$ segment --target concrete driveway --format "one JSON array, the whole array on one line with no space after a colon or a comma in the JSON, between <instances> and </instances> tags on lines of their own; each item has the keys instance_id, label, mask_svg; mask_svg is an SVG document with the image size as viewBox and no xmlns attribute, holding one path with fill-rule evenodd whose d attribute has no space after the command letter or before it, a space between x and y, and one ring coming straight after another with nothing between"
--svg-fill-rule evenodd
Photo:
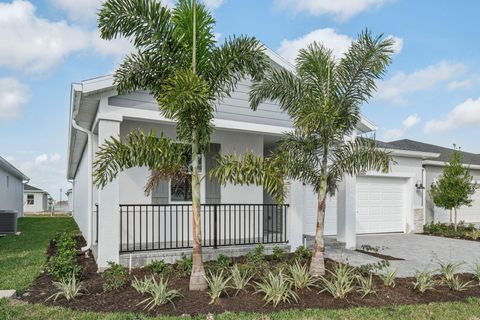
<instances>
[{"instance_id":1,"label":"concrete driveway","mask_svg":"<svg viewBox=\"0 0 480 320\"><path fill-rule=\"evenodd\" d=\"M409 234L386 234L382 235L363 235L357 237L357 248L360 249L362 245L369 245L380 248L380 253L394 257L405 259L404 261L390 261L391 267L396 268L399 276L413 276L417 270L428 270L433 271L439 267L439 261L444 262L448 262L463 263L459 270L463 272L471 272L476 262L480 262L480 242L445 238L432 236Z\"/></svg>"}]
</instances>

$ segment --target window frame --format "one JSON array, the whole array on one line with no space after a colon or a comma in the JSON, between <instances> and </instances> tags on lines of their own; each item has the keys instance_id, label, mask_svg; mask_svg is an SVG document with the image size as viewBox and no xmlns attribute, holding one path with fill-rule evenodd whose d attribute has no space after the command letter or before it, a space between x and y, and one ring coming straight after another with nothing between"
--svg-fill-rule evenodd
<instances>
[{"instance_id":1,"label":"window frame","mask_svg":"<svg viewBox=\"0 0 480 320\"><path fill-rule=\"evenodd\" d=\"M171 204L192 204L192 200L187 201L181 200L172 200L172 178L168 179L168 203ZM203 174L205 171L205 157L202 153L199 158L200 162L200 173L199 171L200 177L200 188L203 182ZM188 174L191 175L191 173Z\"/></svg>"},{"instance_id":2,"label":"window frame","mask_svg":"<svg viewBox=\"0 0 480 320\"><path fill-rule=\"evenodd\" d=\"M35 205L35 195L33 194L27 194L27 205ZM28 198L31 196L31 199ZM28 201L31 200L31 203Z\"/></svg>"}]
</instances>

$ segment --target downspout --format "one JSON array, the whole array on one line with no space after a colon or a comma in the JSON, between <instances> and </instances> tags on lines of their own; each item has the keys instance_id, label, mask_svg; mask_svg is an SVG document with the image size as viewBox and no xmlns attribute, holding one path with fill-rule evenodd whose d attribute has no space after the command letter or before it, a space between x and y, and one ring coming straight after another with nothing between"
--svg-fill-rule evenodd
<instances>
[{"instance_id":1,"label":"downspout","mask_svg":"<svg viewBox=\"0 0 480 320\"><path fill-rule=\"evenodd\" d=\"M87 136L87 172L88 176L87 181L87 205L89 212L88 211L87 222L88 230L87 241L87 245L81 248L82 251L86 251L90 249L93 242L92 213L93 215L93 180L92 176L93 154L93 133L90 131L78 125L76 121L72 118L72 126L73 128L86 134Z\"/></svg>"},{"instance_id":2,"label":"downspout","mask_svg":"<svg viewBox=\"0 0 480 320\"><path fill-rule=\"evenodd\" d=\"M426 171L424 167L422 165L422 184L424 188L422 190L422 198L423 216L423 225L427 224L426 223L426 192L427 188L426 183Z\"/></svg>"}]
</instances>

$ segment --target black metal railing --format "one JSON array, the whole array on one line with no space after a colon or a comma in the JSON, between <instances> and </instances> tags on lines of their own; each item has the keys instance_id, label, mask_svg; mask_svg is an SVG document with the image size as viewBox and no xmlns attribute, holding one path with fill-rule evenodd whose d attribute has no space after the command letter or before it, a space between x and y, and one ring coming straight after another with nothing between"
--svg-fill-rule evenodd
<instances>
[{"instance_id":1,"label":"black metal railing","mask_svg":"<svg viewBox=\"0 0 480 320\"><path fill-rule=\"evenodd\" d=\"M201 204L202 245L206 247L212 247L240 245L283 243L288 242L286 235L287 205L267 204ZM179 249L184 248L191 248L193 243L191 234L192 218L192 204L147 205L131 204L122 204L120 208L120 252Z\"/></svg>"}]
</instances>

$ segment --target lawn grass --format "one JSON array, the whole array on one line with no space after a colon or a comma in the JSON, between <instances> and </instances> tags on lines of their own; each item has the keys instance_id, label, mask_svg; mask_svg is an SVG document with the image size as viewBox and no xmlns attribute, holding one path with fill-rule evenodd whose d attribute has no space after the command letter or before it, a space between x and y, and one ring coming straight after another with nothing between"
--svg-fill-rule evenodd
<instances>
[{"instance_id":1,"label":"lawn grass","mask_svg":"<svg viewBox=\"0 0 480 320\"><path fill-rule=\"evenodd\" d=\"M311 309L303 310L291 310L263 315L256 313L225 313L214 317L215 320L303 320L326 319L346 319L350 320L369 319L391 319L420 320L427 319L444 320L477 319L480 314L480 298L471 298L464 302L434 303L426 305L417 305L386 308L356 308L337 310ZM89 320L105 319L110 320L132 320L142 319L175 320L187 319L184 317L162 317L150 318L142 314L113 313L79 312L63 308L28 304L4 299L0 299L0 319L10 320L33 319L61 320L66 319ZM194 317L194 319L206 319L205 315Z\"/></svg>"},{"instance_id":2,"label":"lawn grass","mask_svg":"<svg viewBox=\"0 0 480 320\"><path fill-rule=\"evenodd\" d=\"M21 292L26 289L42 269L46 261L45 251L50 240L59 231L75 232L78 228L72 218L58 217L33 217L19 219L19 229L23 233L19 236L11 236L0 238L0 289L7 289L12 288ZM479 319L480 311L480 298L471 298L463 302L433 303L429 304L378 308L355 308L336 310L314 309L282 311L265 315L253 313L227 313L213 317L217 320L300 320L327 319L411 319L415 320L426 319ZM49 319L54 320L73 319L84 320L105 319L109 320L152 319L140 314L81 312L59 307L51 307L38 304L29 304L16 300L0 299L0 319L10 320L25 319ZM156 320L176 320L185 319L185 317L157 317ZM195 319L205 319L205 315L195 317Z\"/></svg>"},{"instance_id":3,"label":"lawn grass","mask_svg":"<svg viewBox=\"0 0 480 320\"><path fill-rule=\"evenodd\" d=\"M21 293L25 290L38 275L43 268L46 262L46 250L50 241L58 231L63 231L74 232L78 229L76 224L72 218L66 217L23 217L18 219L18 228L21 233L20 235L11 235L0 238L0 289L14 289Z\"/></svg>"}]
</instances>

